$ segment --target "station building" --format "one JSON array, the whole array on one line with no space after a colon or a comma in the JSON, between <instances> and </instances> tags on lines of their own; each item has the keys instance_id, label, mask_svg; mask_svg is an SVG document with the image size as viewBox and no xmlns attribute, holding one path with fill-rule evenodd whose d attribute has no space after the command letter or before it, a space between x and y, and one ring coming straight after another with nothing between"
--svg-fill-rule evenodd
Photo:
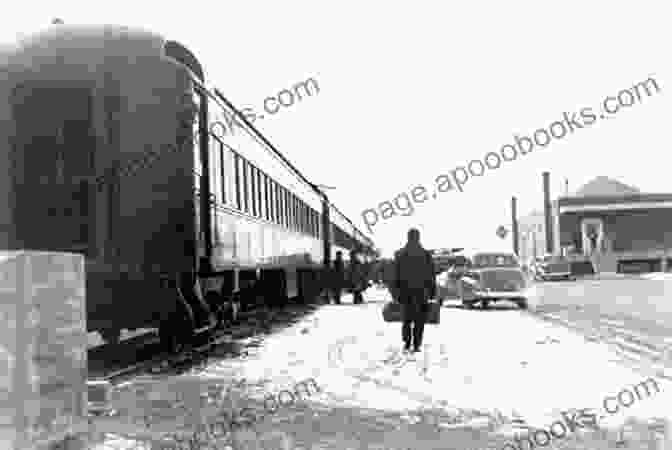
<instances>
[{"instance_id":1,"label":"station building","mask_svg":"<svg viewBox=\"0 0 672 450\"><path fill-rule=\"evenodd\" d=\"M602 175L589 182L572 195L557 198L551 202L551 224L552 254L564 255L573 261L591 261L599 273L622 273L672 271L672 194L643 193L638 189ZM519 220L521 261L527 263L534 257L546 254L547 237L543 212L537 211Z\"/></svg>"}]
</instances>

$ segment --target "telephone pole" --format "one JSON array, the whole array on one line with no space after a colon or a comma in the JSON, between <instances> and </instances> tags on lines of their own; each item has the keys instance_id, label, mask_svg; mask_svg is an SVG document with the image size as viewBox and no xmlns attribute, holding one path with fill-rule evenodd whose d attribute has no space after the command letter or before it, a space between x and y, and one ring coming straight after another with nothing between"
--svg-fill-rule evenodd
<instances>
[{"instance_id":1,"label":"telephone pole","mask_svg":"<svg viewBox=\"0 0 672 450\"><path fill-rule=\"evenodd\" d=\"M515 196L511 200L512 227L513 250L515 255L519 257L519 247L518 232L517 209L517 200Z\"/></svg>"},{"instance_id":2,"label":"telephone pole","mask_svg":"<svg viewBox=\"0 0 672 450\"><path fill-rule=\"evenodd\" d=\"M551 216L552 212L550 196L550 173L546 171L542 173L543 183L544 208L545 224L545 229L546 251L549 254L553 254L553 249L552 218Z\"/></svg>"}]
</instances>

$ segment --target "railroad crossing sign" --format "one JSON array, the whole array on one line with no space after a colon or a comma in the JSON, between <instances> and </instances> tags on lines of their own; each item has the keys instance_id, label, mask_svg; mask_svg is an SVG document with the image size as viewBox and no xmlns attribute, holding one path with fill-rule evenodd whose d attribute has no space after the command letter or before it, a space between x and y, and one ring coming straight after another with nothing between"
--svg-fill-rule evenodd
<instances>
[{"instance_id":1,"label":"railroad crossing sign","mask_svg":"<svg viewBox=\"0 0 672 450\"><path fill-rule=\"evenodd\" d=\"M496 233L499 238L503 239L507 236L508 232L508 230L502 225L500 225L497 229Z\"/></svg>"}]
</instances>

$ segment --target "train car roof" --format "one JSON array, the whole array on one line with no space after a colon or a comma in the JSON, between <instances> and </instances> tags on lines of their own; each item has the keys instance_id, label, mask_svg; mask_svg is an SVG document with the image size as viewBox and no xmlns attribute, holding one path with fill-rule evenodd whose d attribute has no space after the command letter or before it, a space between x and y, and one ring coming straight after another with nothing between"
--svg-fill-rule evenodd
<instances>
[{"instance_id":1,"label":"train car roof","mask_svg":"<svg viewBox=\"0 0 672 450\"><path fill-rule=\"evenodd\" d=\"M13 48L14 52L26 51L32 48L44 47L56 43L63 42L67 42L70 46L75 47L86 41L104 40L124 38L135 40L139 40L154 41L159 48L163 46L165 39L159 34L142 29L116 25L80 25L59 24L55 25L51 25L41 30L27 34L18 36L16 42L5 44L7 48Z\"/></svg>"},{"instance_id":2,"label":"train car roof","mask_svg":"<svg viewBox=\"0 0 672 450\"><path fill-rule=\"evenodd\" d=\"M61 48L73 49L80 48L101 48L100 42L121 40L143 42L150 48L155 48L157 54L164 54L176 60L186 66L199 80L204 81L203 70L200 64L193 54L185 47L177 42L168 40L161 34L137 27L130 27L118 25L86 25L54 24L32 33L19 36L14 42L6 43L0 47L0 66L6 66L12 64L13 57L26 53L39 52L44 49Z\"/></svg>"}]
</instances>

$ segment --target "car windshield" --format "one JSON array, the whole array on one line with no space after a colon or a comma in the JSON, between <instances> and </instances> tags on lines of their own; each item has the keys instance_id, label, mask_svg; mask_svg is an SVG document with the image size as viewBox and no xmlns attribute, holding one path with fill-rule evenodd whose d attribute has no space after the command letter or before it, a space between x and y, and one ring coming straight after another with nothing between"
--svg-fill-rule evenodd
<instances>
[{"instance_id":1,"label":"car windshield","mask_svg":"<svg viewBox=\"0 0 672 450\"><path fill-rule=\"evenodd\" d=\"M473 260L474 262L474 266L483 267L517 267L517 261L513 255L505 254L479 254L474 256Z\"/></svg>"},{"instance_id":2,"label":"car windshield","mask_svg":"<svg viewBox=\"0 0 672 450\"><path fill-rule=\"evenodd\" d=\"M483 272L482 276L483 280L489 285L494 285L495 287L507 284L515 284L517 288L524 286L525 282L523 275L519 270L490 270Z\"/></svg>"}]
</instances>

